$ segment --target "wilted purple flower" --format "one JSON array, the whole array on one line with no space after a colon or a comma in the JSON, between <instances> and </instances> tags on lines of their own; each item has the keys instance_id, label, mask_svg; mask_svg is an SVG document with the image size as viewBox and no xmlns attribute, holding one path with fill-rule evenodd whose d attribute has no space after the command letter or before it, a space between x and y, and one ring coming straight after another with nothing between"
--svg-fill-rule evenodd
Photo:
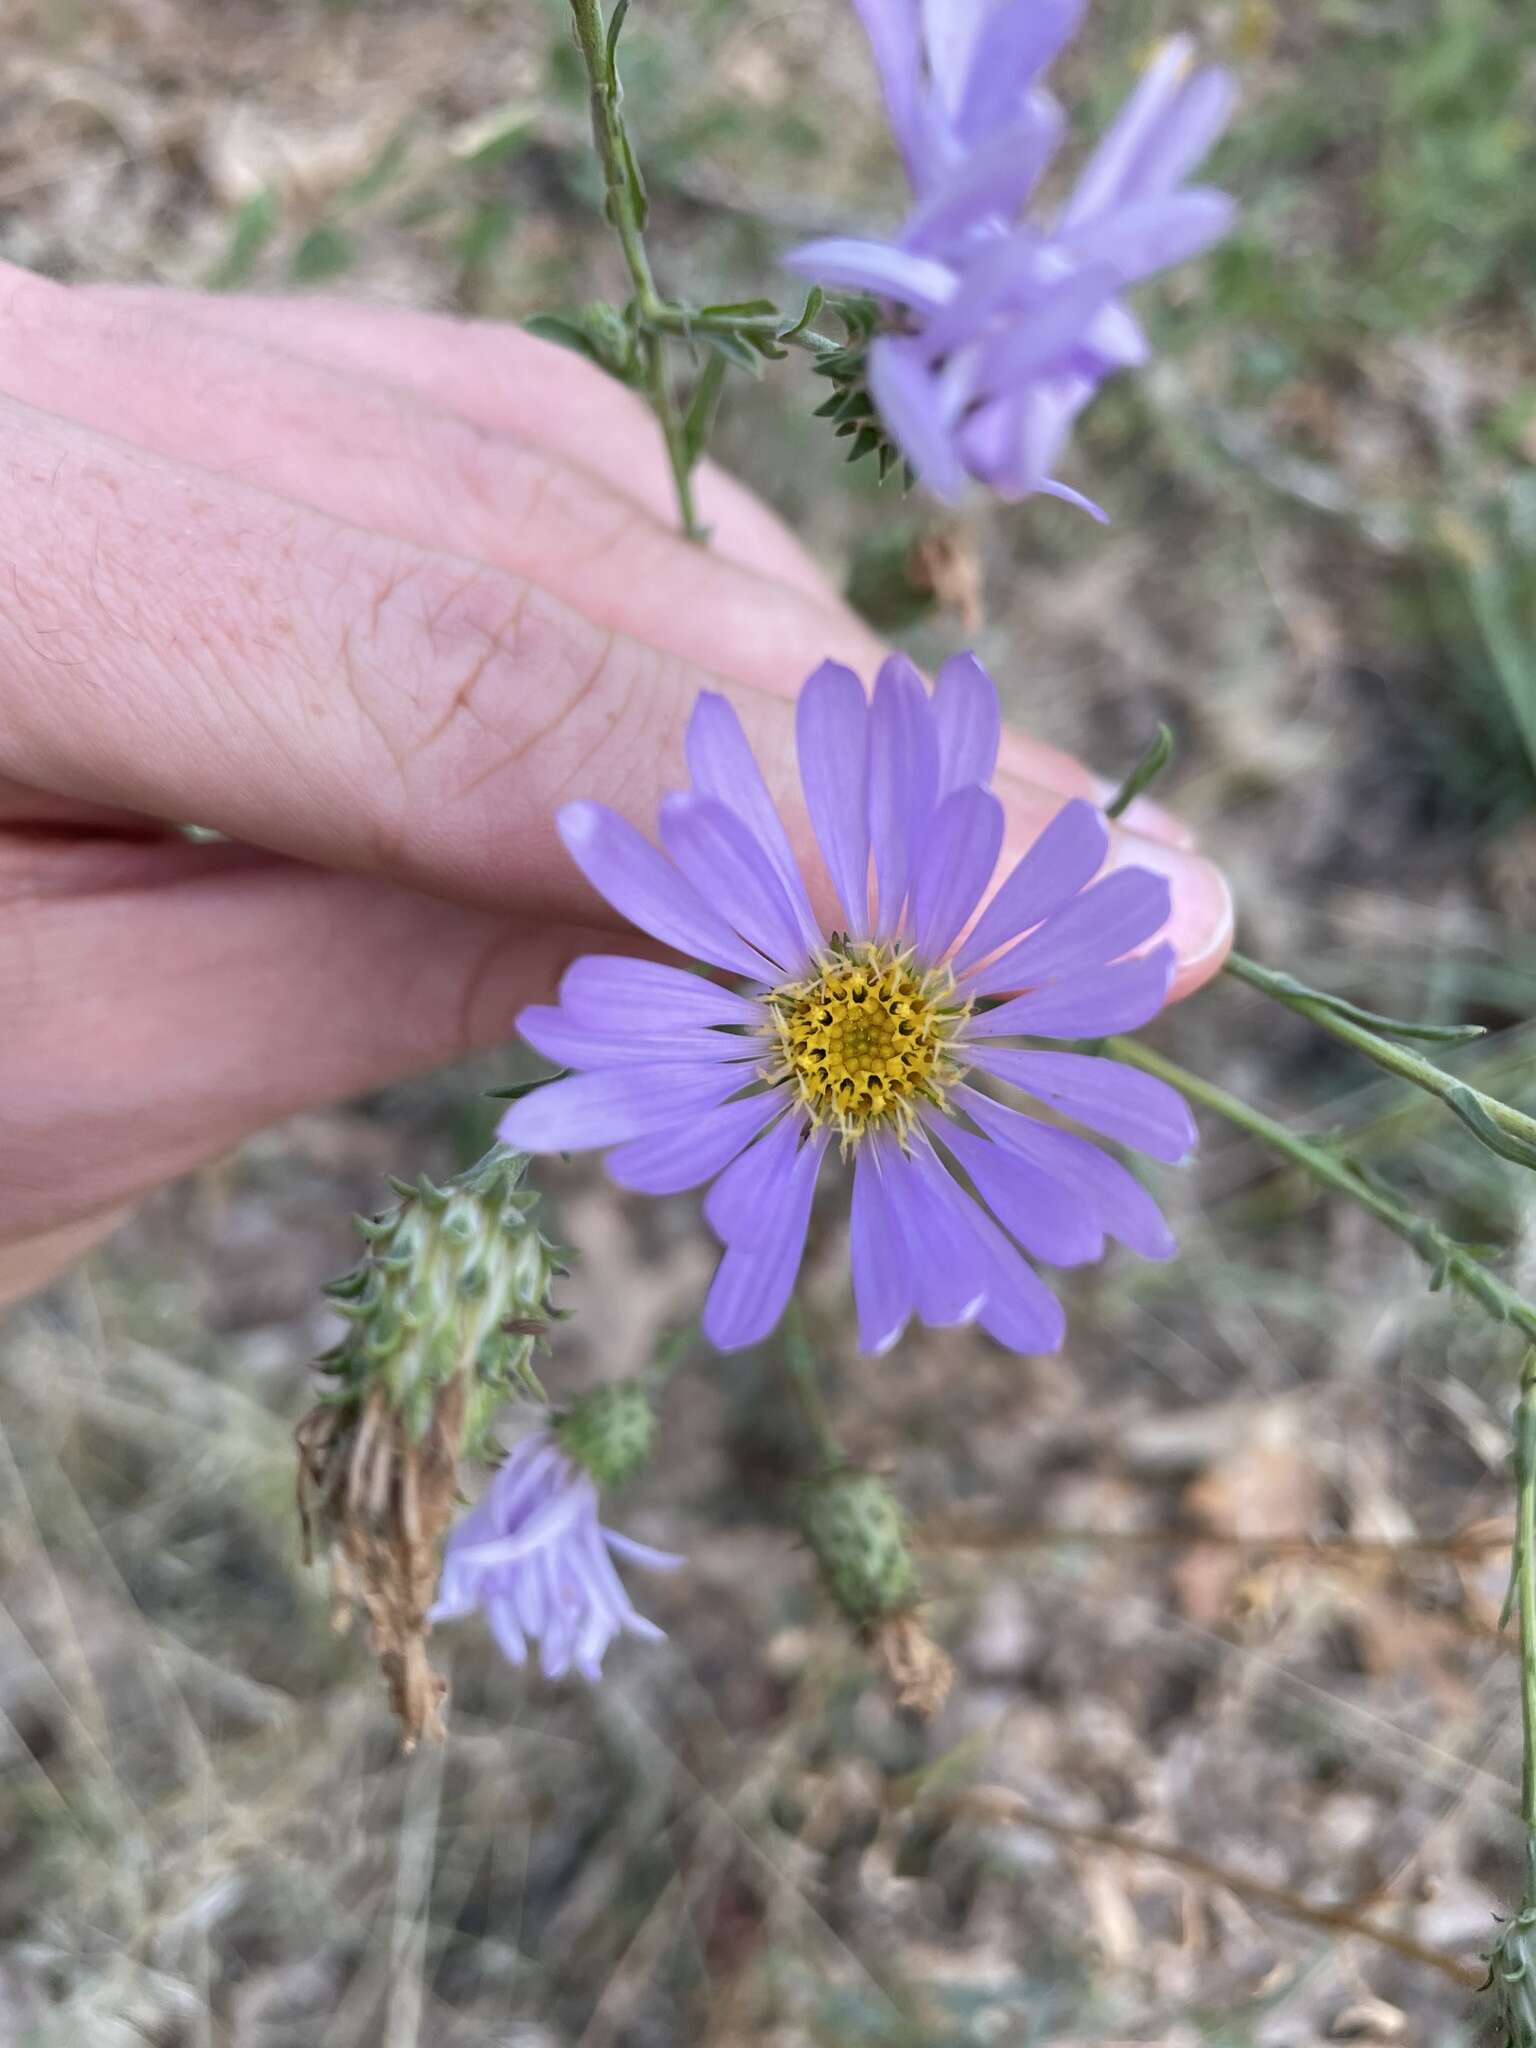
<instances>
[{"instance_id":1,"label":"wilted purple flower","mask_svg":"<svg viewBox=\"0 0 1536 2048\"><path fill-rule=\"evenodd\" d=\"M800 1264L816 1178L834 1136L853 1165L851 1258L862 1346L887 1350L914 1312L931 1326L977 1321L999 1341L1022 1352L1055 1349L1064 1333L1061 1307L1020 1253L1064 1266L1098 1258L1108 1234L1149 1257L1169 1257L1174 1244L1151 1198L1126 1169L1085 1139L993 1099L974 1080L1000 1080L1101 1135L1172 1161L1194 1142L1190 1115L1178 1094L1140 1071L1076 1051L1018 1049L1010 1038L1087 1039L1142 1024L1163 1004L1174 962L1167 943L1127 959L1165 924L1171 900L1163 877L1131 866L1094 880L1109 846L1104 817L1084 800L1067 803L976 917L1003 844L1003 808L988 790L1001 732L996 688L973 655L945 664L932 699L905 658L883 664L871 704L853 671L828 661L804 685L797 716L800 773L811 820L841 913L835 932L823 930L740 722L723 696L702 694L687 731L693 790L664 799L660 851L604 805L573 802L558 817L566 847L596 889L644 932L736 979L732 988L672 966L632 958L586 956L565 973L558 1006L524 1010L518 1028L538 1051L579 1071L515 1102L500 1127L505 1142L534 1152L607 1146L611 1177L636 1191L664 1195L711 1182L704 1215L726 1248L704 1311L705 1332L727 1351L765 1337L782 1313Z\"/></svg>"},{"instance_id":2,"label":"wilted purple flower","mask_svg":"<svg viewBox=\"0 0 1536 2048\"><path fill-rule=\"evenodd\" d=\"M1146 335L1117 296L1126 286L1199 252L1226 231L1234 207L1220 191L1181 185L1226 122L1232 83L1218 68L1189 72L1193 45L1182 37L1160 47L1053 222L1022 224L1016 219L1061 139L1061 111L1038 82L1082 13L1072 0L856 0L877 56L894 130L913 184L916 205L894 241L831 237L792 251L789 265L820 283L871 294L887 308L887 328L868 348L867 382L882 421L919 476L945 499L958 497L971 477L1012 499L1040 490L1097 509L1050 474L1075 418L1106 376L1147 361Z\"/></svg>"},{"instance_id":3,"label":"wilted purple flower","mask_svg":"<svg viewBox=\"0 0 1536 2048\"><path fill-rule=\"evenodd\" d=\"M573 1669L596 1682L607 1646L620 1632L660 1641L664 1632L634 1610L608 1553L654 1570L678 1569L686 1560L640 1544L599 1524L597 1486L557 1445L550 1433L541 1431L521 1440L494 1474L483 1496L455 1527L446 1545L438 1598L428 1617L432 1623L455 1618L481 1607L501 1649L516 1666L525 1663L529 1641L538 1642L544 1676L557 1680Z\"/></svg>"}]
</instances>

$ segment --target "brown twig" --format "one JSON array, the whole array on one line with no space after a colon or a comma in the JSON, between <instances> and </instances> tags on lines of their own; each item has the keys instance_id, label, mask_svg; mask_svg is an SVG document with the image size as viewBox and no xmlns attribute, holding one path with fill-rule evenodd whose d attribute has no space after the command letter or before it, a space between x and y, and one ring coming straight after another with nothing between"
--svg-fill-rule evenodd
<instances>
[{"instance_id":1,"label":"brown twig","mask_svg":"<svg viewBox=\"0 0 1536 2048\"><path fill-rule=\"evenodd\" d=\"M1446 1951L1432 1949L1365 1916L1358 1904L1315 1905L1288 1889L1227 1868L1179 1845L1146 1838L1112 1826L1070 1823L1039 1812L1004 1787L976 1787L925 1809L930 1818L967 1817L1031 1827L1057 1838L1130 1855L1150 1857L1299 1922L1335 1934L1365 1938L1468 1989L1480 1988L1486 1977L1485 1965L1468 1963Z\"/></svg>"},{"instance_id":2,"label":"brown twig","mask_svg":"<svg viewBox=\"0 0 1536 2048\"><path fill-rule=\"evenodd\" d=\"M1230 1532L1199 1529L1103 1530L1009 1523L983 1516L954 1513L931 1516L912 1527L913 1540L920 1549L989 1552L1077 1545L1107 1550L1162 1550L1209 1547L1317 1560L1321 1564L1347 1560L1393 1562L1429 1558L1465 1560L1511 1548L1512 1534L1470 1531L1446 1537L1396 1541L1344 1537L1320 1539L1294 1533L1252 1536Z\"/></svg>"}]
</instances>

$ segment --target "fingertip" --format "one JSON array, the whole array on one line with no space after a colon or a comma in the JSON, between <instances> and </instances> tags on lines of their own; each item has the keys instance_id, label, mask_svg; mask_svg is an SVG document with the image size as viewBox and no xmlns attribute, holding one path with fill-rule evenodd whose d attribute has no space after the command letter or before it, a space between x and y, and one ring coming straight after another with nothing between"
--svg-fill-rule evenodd
<instances>
[{"instance_id":1,"label":"fingertip","mask_svg":"<svg viewBox=\"0 0 1536 2048\"><path fill-rule=\"evenodd\" d=\"M1143 867L1167 878L1171 892L1170 914L1164 935L1175 951L1177 962L1168 1000L1179 1001L1205 985L1220 969L1234 940L1234 903L1224 872L1205 857L1118 824L1112 827L1108 868Z\"/></svg>"}]
</instances>

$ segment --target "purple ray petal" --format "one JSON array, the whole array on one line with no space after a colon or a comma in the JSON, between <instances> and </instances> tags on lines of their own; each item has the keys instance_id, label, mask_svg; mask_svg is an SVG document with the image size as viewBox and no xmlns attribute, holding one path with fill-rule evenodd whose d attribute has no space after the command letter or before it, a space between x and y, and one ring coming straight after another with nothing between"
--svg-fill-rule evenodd
<instances>
[{"instance_id":1,"label":"purple ray petal","mask_svg":"<svg viewBox=\"0 0 1536 2048\"><path fill-rule=\"evenodd\" d=\"M604 1164L608 1174L618 1185L635 1192L654 1196L675 1194L702 1185L728 1166L755 1134L784 1107L782 1092L771 1090L723 1104L607 1153Z\"/></svg>"},{"instance_id":2,"label":"purple ray petal","mask_svg":"<svg viewBox=\"0 0 1536 2048\"><path fill-rule=\"evenodd\" d=\"M925 1120L968 1175L995 1218L1031 1256L1059 1266L1083 1264L1103 1256L1104 1237L1090 1203L1020 1153L963 1130L948 1119L931 1114Z\"/></svg>"},{"instance_id":3,"label":"purple ray petal","mask_svg":"<svg viewBox=\"0 0 1536 2048\"><path fill-rule=\"evenodd\" d=\"M1236 95L1235 83L1225 71L1211 66L1187 81L1170 109L1137 153L1123 184L1126 197L1157 197L1170 193L1204 156L1227 123Z\"/></svg>"},{"instance_id":4,"label":"purple ray petal","mask_svg":"<svg viewBox=\"0 0 1536 2048\"><path fill-rule=\"evenodd\" d=\"M638 958L614 955L588 955L578 958L565 972L560 985L560 1005L573 1022L597 1030L633 1020L643 1021L648 1030L663 1032L709 1025L760 1025L767 1016L759 1000L739 995L688 970Z\"/></svg>"},{"instance_id":5,"label":"purple ray petal","mask_svg":"<svg viewBox=\"0 0 1536 2048\"><path fill-rule=\"evenodd\" d=\"M827 1146L828 1132L815 1131L797 1153L791 1170L764 1193L774 1217L771 1232L756 1250L734 1245L726 1249L708 1294L702 1320L705 1334L720 1351L738 1350L765 1338L777 1323L790 1296L801 1261L817 1174Z\"/></svg>"},{"instance_id":6,"label":"purple ray petal","mask_svg":"<svg viewBox=\"0 0 1536 2048\"><path fill-rule=\"evenodd\" d=\"M750 1040L703 1026L680 1027L667 1037L653 1030L625 1032L622 1018L610 1012L606 1028L596 1029L574 1022L566 1012L553 1006L535 1005L522 1010L516 1021L517 1034L545 1057L562 1065L583 1069L630 1066L638 1062L704 1064L721 1060L761 1058L761 1046Z\"/></svg>"},{"instance_id":7,"label":"purple ray petal","mask_svg":"<svg viewBox=\"0 0 1536 2048\"><path fill-rule=\"evenodd\" d=\"M1108 1058L1058 1051L1025 1051L987 1045L971 1048L975 1065L1107 1137L1172 1163L1184 1158L1197 1140L1193 1120L1184 1099L1165 1082Z\"/></svg>"},{"instance_id":8,"label":"purple ray petal","mask_svg":"<svg viewBox=\"0 0 1536 2048\"><path fill-rule=\"evenodd\" d=\"M660 826L663 842L678 868L747 941L794 979L802 972L810 953L780 878L751 829L731 809L709 797L672 793L662 801Z\"/></svg>"},{"instance_id":9,"label":"purple ray petal","mask_svg":"<svg viewBox=\"0 0 1536 2048\"><path fill-rule=\"evenodd\" d=\"M791 1174L808 1129L803 1115L791 1112L754 1144L740 1153L713 1184L704 1203L704 1219L724 1244L738 1244L749 1250L760 1250L772 1236L777 1222L768 1192Z\"/></svg>"},{"instance_id":10,"label":"purple ray petal","mask_svg":"<svg viewBox=\"0 0 1536 2048\"><path fill-rule=\"evenodd\" d=\"M1082 1136L1045 1124L966 1086L957 1090L954 1103L1002 1145L1019 1152L1091 1205L1105 1233L1141 1256L1159 1261L1173 1256L1178 1246L1153 1197L1127 1168Z\"/></svg>"},{"instance_id":11,"label":"purple ray petal","mask_svg":"<svg viewBox=\"0 0 1536 2048\"><path fill-rule=\"evenodd\" d=\"M923 41L934 86L945 111L953 118L962 105L979 34L993 0L920 0Z\"/></svg>"},{"instance_id":12,"label":"purple ray petal","mask_svg":"<svg viewBox=\"0 0 1536 2048\"><path fill-rule=\"evenodd\" d=\"M868 931L868 702L858 677L845 666L828 660L817 669L801 689L796 718L797 748L803 790L816 838L851 935L862 938Z\"/></svg>"},{"instance_id":13,"label":"purple ray petal","mask_svg":"<svg viewBox=\"0 0 1536 2048\"><path fill-rule=\"evenodd\" d=\"M995 871L1005 823L1001 802L987 791L973 786L957 790L936 809L915 880L908 924L920 963L930 964L941 961L973 912Z\"/></svg>"},{"instance_id":14,"label":"purple ray petal","mask_svg":"<svg viewBox=\"0 0 1536 2048\"><path fill-rule=\"evenodd\" d=\"M976 976L977 994L1027 988L1112 962L1154 936L1167 922L1171 908L1171 887L1166 877L1136 866L1115 870L1062 906L1034 931Z\"/></svg>"},{"instance_id":15,"label":"purple ray petal","mask_svg":"<svg viewBox=\"0 0 1536 2048\"><path fill-rule=\"evenodd\" d=\"M1188 37L1175 37L1163 43L1149 61L1121 110L1093 152L1078 179L1059 223L1060 231L1080 225L1131 194L1124 189L1137 157L1177 99L1194 50Z\"/></svg>"},{"instance_id":16,"label":"purple ray petal","mask_svg":"<svg viewBox=\"0 0 1536 2048\"><path fill-rule=\"evenodd\" d=\"M880 1162L868 1144L861 1148L855 1163L850 1220L850 1256L861 1351L881 1356L895 1346L914 1308L912 1266L899 1225L886 1196Z\"/></svg>"},{"instance_id":17,"label":"purple ray petal","mask_svg":"<svg viewBox=\"0 0 1536 2048\"><path fill-rule=\"evenodd\" d=\"M957 283L956 272L943 262L872 239L832 237L806 243L789 252L783 259L787 268L826 286L869 293L879 299L892 299L919 312L937 310L953 296Z\"/></svg>"},{"instance_id":18,"label":"purple ray petal","mask_svg":"<svg viewBox=\"0 0 1536 2048\"><path fill-rule=\"evenodd\" d=\"M599 893L626 918L653 937L699 959L761 981L775 979L771 965L739 938L663 855L618 814L599 804L580 800L562 807L557 820L561 836L575 863Z\"/></svg>"},{"instance_id":19,"label":"purple ray petal","mask_svg":"<svg viewBox=\"0 0 1536 2048\"><path fill-rule=\"evenodd\" d=\"M976 40L958 125L967 140L990 133L1013 116L1022 97L1075 32L1083 10L1083 0L1034 0L1034 5L997 6Z\"/></svg>"},{"instance_id":20,"label":"purple ray petal","mask_svg":"<svg viewBox=\"0 0 1536 2048\"><path fill-rule=\"evenodd\" d=\"M522 1667L526 1662L527 1642L510 1603L503 1600L494 1599L486 1604L486 1617L495 1640L507 1660L516 1667Z\"/></svg>"},{"instance_id":21,"label":"purple ray petal","mask_svg":"<svg viewBox=\"0 0 1536 2048\"><path fill-rule=\"evenodd\" d=\"M1024 1354L1048 1354L1060 1349L1065 1332L1065 1314L1058 1299L987 1215L973 1205L973 1226L987 1257L987 1295L978 1319L981 1328L1007 1349Z\"/></svg>"},{"instance_id":22,"label":"purple ray petal","mask_svg":"<svg viewBox=\"0 0 1536 2048\"><path fill-rule=\"evenodd\" d=\"M1089 265L1042 293L1029 310L1006 323L984 346L978 376L979 387L986 392L1011 389L1051 369L1080 341L1086 328L1113 296L1120 281L1113 267L1102 263Z\"/></svg>"},{"instance_id":23,"label":"purple ray petal","mask_svg":"<svg viewBox=\"0 0 1536 2048\"><path fill-rule=\"evenodd\" d=\"M810 907L803 879L779 814L734 707L719 692L701 692L687 728L687 755L689 767L697 792L728 805L753 832L778 875L795 914L808 949L815 949L823 936Z\"/></svg>"},{"instance_id":24,"label":"purple ray petal","mask_svg":"<svg viewBox=\"0 0 1536 2048\"><path fill-rule=\"evenodd\" d=\"M626 1535L603 1527L599 1529L603 1540L614 1553L625 1560L655 1571L670 1572L683 1568L687 1562L686 1556L658 1550Z\"/></svg>"},{"instance_id":25,"label":"purple ray petal","mask_svg":"<svg viewBox=\"0 0 1536 2048\"><path fill-rule=\"evenodd\" d=\"M1072 505L1085 512L1101 525L1111 524L1109 515L1104 508L1081 492L1057 479L1046 478L1041 481L1037 488L1041 494L1052 496Z\"/></svg>"},{"instance_id":26,"label":"purple ray petal","mask_svg":"<svg viewBox=\"0 0 1536 2048\"><path fill-rule=\"evenodd\" d=\"M1082 890L1101 867L1109 845L1108 825L1100 812L1085 800L1075 799L1067 803L1046 826L999 889L956 957L957 970L967 972L1026 930L1057 912Z\"/></svg>"},{"instance_id":27,"label":"purple ray petal","mask_svg":"<svg viewBox=\"0 0 1536 2048\"><path fill-rule=\"evenodd\" d=\"M560 1538L584 1512L592 1511L593 1502L589 1492L584 1494L579 1483L572 1483L540 1504L514 1532L465 1548L460 1554L463 1564L491 1571L521 1562Z\"/></svg>"},{"instance_id":28,"label":"purple ray petal","mask_svg":"<svg viewBox=\"0 0 1536 2048\"><path fill-rule=\"evenodd\" d=\"M1197 187L1125 206L1098 217L1061 238L1061 249L1083 264L1110 266L1123 285L1189 259L1228 232L1237 207L1229 196L1213 189Z\"/></svg>"},{"instance_id":29,"label":"purple ray petal","mask_svg":"<svg viewBox=\"0 0 1536 2048\"><path fill-rule=\"evenodd\" d=\"M743 1085L744 1071L734 1064L694 1066L639 1063L628 1069L606 1069L553 1081L514 1102L502 1119L497 1132L504 1143L529 1152L576 1151L613 1145L640 1138L715 1107Z\"/></svg>"},{"instance_id":30,"label":"purple ray petal","mask_svg":"<svg viewBox=\"0 0 1536 2048\"><path fill-rule=\"evenodd\" d=\"M1045 100L1024 119L1014 123L966 154L953 170L937 181L906 221L901 234L904 245L914 251L942 251L984 216L1011 216L1029 195L1055 148L1061 134L1061 115L1052 102Z\"/></svg>"},{"instance_id":31,"label":"purple ray petal","mask_svg":"<svg viewBox=\"0 0 1536 2048\"><path fill-rule=\"evenodd\" d=\"M973 341L1002 310L1025 306L1058 276L1060 269L1039 237L1025 227L978 249L969 257L958 292L948 306L923 322L922 345L930 358L936 358L966 343Z\"/></svg>"},{"instance_id":32,"label":"purple ray petal","mask_svg":"<svg viewBox=\"0 0 1536 2048\"><path fill-rule=\"evenodd\" d=\"M906 161L909 174L916 181L922 161L922 127L918 117L921 43L916 0L853 0L873 50L895 137Z\"/></svg>"},{"instance_id":33,"label":"purple ray petal","mask_svg":"<svg viewBox=\"0 0 1536 2048\"><path fill-rule=\"evenodd\" d=\"M882 422L924 483L941 498L952 503L963 495L967 479L944 420L935 381L927 369L921 349L911 342L881 335L871 345L867 356L869 387Z\"/></svg>"},{"instance_id":34,"label":"purple ray petal","mask_svg":"<svg viewBox=\"0 0 1536 2048\"><path fill-rule=\"evenodd\" d=\"M880 1160L884 1191L903 1238L917 1310L923 1322L934 1328L973 1322L982 1307L987 1291L986 1258L964 1212L958 1212L949 1192L967 1201L925 1140L919 1138L905 1154L894 1143L882 1146Z\"/></svg>"},{"instance_id":35,"label":"purple ray petal","mask_svg":"<svg viewBox=\"0 0 1536 2048\"><path fill-rule=\"evenodd\" d=\"M944 798L960 787L989 784L996 767L1001 726L997 687L975 654L967 652L949 658L939 669L932 703L939 748L939 796Z\"/></svg>"},{"instance_id":36,"label":"purple ray petal","mask_svg":"<svg viewBox=\"0 0 1536 2048\"><path fill-rule=\"evenodd\" d=\"M938 779L938 744L932 709L920 676L906 656L893 655L882 664L877 677L870 718L869 781L870 838L877 884L877 933L887 938L896 932L911 879L917 871L932 814Z\"/></svg>"},{"instance_id":37,"label":"purple ray petal","mask_svg":"<svg viewBox=\"0 0 1536 2048\"><path fill-rule=\"evenodd\" d=\"M1149 954L1104 967L1081 970L968 1020L965 1040L1015 1035L1077 1039L1096 1038L1141 1027L1164 1006L1176 963L1172 947L1162 944Z\"/></svg>"}]
</instances>

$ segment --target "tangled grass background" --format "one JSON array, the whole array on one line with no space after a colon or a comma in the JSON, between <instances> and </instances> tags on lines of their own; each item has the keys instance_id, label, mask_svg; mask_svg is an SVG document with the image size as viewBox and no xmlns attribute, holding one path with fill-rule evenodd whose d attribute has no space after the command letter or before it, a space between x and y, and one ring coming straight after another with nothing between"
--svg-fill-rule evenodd
<instances>
[{"instance_id":1,"label":"tangled grass background","mask_svg":"<svg viewBox=\"0 0 1536 2048\"><path fill-rule=\"evenodd\" d=\"M681 1372L668 1391L658 1462L624 1500L625 1527L693 1562L646 1593L670 1643L615 1653L601 1691L540 1686L456 1635L452 1742L405 1762L363 1649L328 1633L323 1588L298 1566L291 1433L332 1326L317 1295L389 1171L453 1172L483 1150L512 1055L277 1130L153 1202L102 1254L0 1330L0 2042L99 2048L644 2048L664 2044L1301 2048L1331 2039L1448 2048L1477 2039L1478 1955L1518 1887L1516 1665L1496 1626L1508 1563L1508 1418L1518 1347L1425 1286L1410 1252L1216 1128L1192 1172L1164 1178L1184 1256L1069 1275L1067 1351L1020 1362L968 1332L916 1333L893 1359L857 1360L840 1246L812 1243L807 1304L857 1454L893 1474L915 1514L956 1693L926 1733L902 1722L815 1591L783 1506L805 1446L767 1356ZM1159 296L1154 372L1106 393L1077 438L1077 481L1116 516L1108 537L1048 502L958 523L881 496L812 421L813 379L785 374L737 391L717 448L849 574L854 594L925 661L974 640L1024 723L1118 775L1165 717L1182 741L1171 793L1233 875L1251 950L1381 1009L1470 1016L1491 1034L1458 1068L1530 1107L1536 1087L1536 384L1532 54L1503 0L1216 2L1195 25L1243 78L1245 110L1214 171L1245 203L1238 234ZM0 36L0 254L60 276L343 290L502 318L624 291L601 220L562 1L14 0ZM833 1L677 0L634 9L625 68L668 283L759 290L786 241L887 212L894 179L856 20ZM1162 1019L1155 1042L1370 1161L1417 1176L1462 1236L1512 1252L1516 1280L1536 1283L1528 1182L1338 1048L1225 986ZM627 1200L585 1164L541 1169L558 1236L581 1247L560 1354L571 1385L635 1369L698 1303L710 1260L693 1203ZM1061 81L1097 128L1153 32L1191 24L1173 7L1104 0Z\"/></svg>"}]
</instances>

